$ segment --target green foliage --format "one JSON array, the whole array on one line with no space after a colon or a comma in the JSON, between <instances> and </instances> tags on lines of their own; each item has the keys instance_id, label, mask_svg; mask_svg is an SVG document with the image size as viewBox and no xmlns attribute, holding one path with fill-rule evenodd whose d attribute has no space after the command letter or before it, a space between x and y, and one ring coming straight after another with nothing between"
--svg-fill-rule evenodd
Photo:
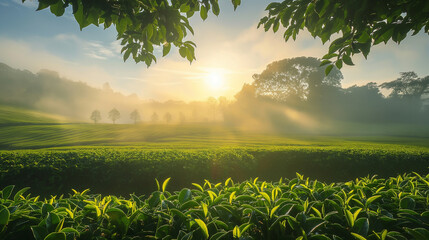
<instances>
[{"instance_id":1,"label":"green foliage","mask_svg":"<svg viewBox=\"0 0 429 240\"><path fill-rule=\"evenodd\" d=\"M370 240L391 239L427 239L429 235L428 187L429 175L407 174L385 179L373 177L360 178L352 181L327 184L298 174L296 179L281 178L278 182L269 182L252 179L240 183L228 179L225 184L205 181L203 189L184 189L174 192L153 192L148 197L131 194L129 199L112 195L106 196L75 191L67 197L62 196L43 199L29 195L16 200L9 198L0 199L0 239L34 239L38 240L89 239L320 239L366 239ZM411 198L413 202L413 209L404 209L403 205L409 206Z\"/></svg>"},{"instance_id":2,"label":"green foliage","mask_svg":"<svg viewBox=\"0 0 429 240\"><path fill-rule=\"evenodd\" d=\"M333 59L330 63L341 69L343 62L348 65L354 65L350 56L361 53L366 59L372 46L384 42L392 41L399 43L406 38L408 33L416 34L423 29L425 33L429 33L429 2L424 0L388 1L347 1L317 0L313 1L303 0L292 1L285 0L281 2L272 2L267 7L268 15L261 19L258 27L262 25L266 31L272 28L274 32L278 31L281 25L285 28L284 37L287 42L291 37L295 40L300 31L305 29L324 43L330 40L331 36L339 34L337 38L331 42L328 53L322 58L326 59ZM163 0L149 0L142 2L138 0L123 0L117 1L97 0L39 0L38 11L49 7L51 12L57 16L62 16L67 8L71 5L73 14L81 29L93 24L97 26L102 25L107 28L114 24L118 33L118 38L121 42L124 61L128 59L131 55L136 62L143 62L148 66L157 59L154 53L154 46L163 46L163 56L168 53L172 44L177 47L181 56L192 62L195 58L195 43L184 40L189 33L193 34L193 30L189 23L189 19L198 11L203 20L207 19L210 9L217 17L220 12L218 0L175 0L171 1ZM235 10L242 0L231 0ZM332 67L328 67L326 73L328 75Z\"/></svg>"},{"instance_id":3,"label":"green foliage","mask_svg":"<svg viewBox=\"0 0 429 240\"><path fill-rule=\"evenodd\" d=\"M218 16L220 12L219 4L218 0L175 0L171 1L163 0L149 0L145 1L135 0L121 0L117 1L99 0L38 0L39 4L37 10L42 10L50 7L50 11L57 16L62 16L67 8L71 7L75 19L82 29L92 24L98 26L102 25L105 29L114 25L118 34L117 38L121 41L123 57L125 62L131 55L136 62L143 62L148 66L157 61L154 52L154 46L163 46L163 57L170 51L171 44L176 46L179 50L181 56L191 62L195 59L195 49L196 45L192 42L185 39L189 33L194 34L193 29L190 25L189 20L196 12L200 12L200 16L204 20L206 19L210 8L214 15ZM242 0L231 0L235 10Z\"/></svg>"},{"instance_id":4,"label":"green foliage","mask_svg":"<svg viewBox=\"0 0 429 240\"><path fill-rule=\"evenodd\" d=\"M320 65L325 65L327 60L322 61L312 57L295 57L270 63L262 73L253 75L254 80L253 84L256 90L256 94L260 96L264 96L275 100L284 102L300 100L308 100L319 94L323 88L339 88L341 84L340 83L343 78L342 73L332 65L325 67Z\"/></svg>"},{"instance_id":5,"label":"green foliage","mask_svg":"<svg viewBox=\"0 0 429 240\"><path fill-rule=\"evenodd\" d=\"M366 59L370 51L371 47L382 42L386 43L392 41L399 44L402 40L406 38L408 33L416 34L424 29L424 33L429 33L429 2L424 0L413 1L409 0L405 1L344 1L322 0L311 1L305 0L289 1L291 0L284 0L281 2L274 2L269 4L266 9L269 14L261 19L258 27L262 25L266 31L272 28L274 32L277 32L280 24L284 27L284 37L287 42L291 37L295 40L300 31L305 29L315 38L320 38L323 44L330 40L333 35L335 37L330 44L328 53L322 58L327 59L333 59L329 62L341 69L343 62L348 65L353 65L351 58L354 54L362 54ZM329 73L329 69L325 72Z\"/></svg>"},{"instance_id":6,"label":"green foliage","mask_svg":"<svg viewBox=\"0 0 429 240\"><path fill-rule=\"evenodd\" d=\"M235 179L241 181L253 176L258 176L271 181L277 180L281 177L294 177L296 170L324 181L345 181L361 176L377 174L383 177L414 171L421 174L426 173L429 159L429 151L425 148L409 147L394 145L390 147L382 144L380 149L364 145L355 147L348 145L344 147L319 147L311 146L263 147L203 149L191 149L187 150L173 149L168 150L162 149L147 150L133 147L123 148L83 148L60 150L28 150L0 151L0 182L3 187L12 183L18 187L31 186L33 191L44 196L66 193L69 189L78 187L82 189L90 188L97 192L105 194L128 194L132 192L147 193L156 190L160 193L185 187L191 182L197 183L206 179L213 181L220 181L231 176ZM9 195L17 201L25 196L26 192L10 195L11 189L5 188L3 192L3 198ZM194 196L188 190L178 195L182 202ZM194 186L202 191L209 185L206 183L200 186L196 184ZM378 201L375 197L368 199L363 209L373 201ZM152 183L155 178L160 180L158 189ZM273 200L272 194L263 197L269 201ZM218 196L217 192L212 193L213 202ZM404 201L404 209L408 209L411 205ZM158 199L153 198L155 204ZM231 179L228 184L232 184Z\"/></svg>"}]
</instances>

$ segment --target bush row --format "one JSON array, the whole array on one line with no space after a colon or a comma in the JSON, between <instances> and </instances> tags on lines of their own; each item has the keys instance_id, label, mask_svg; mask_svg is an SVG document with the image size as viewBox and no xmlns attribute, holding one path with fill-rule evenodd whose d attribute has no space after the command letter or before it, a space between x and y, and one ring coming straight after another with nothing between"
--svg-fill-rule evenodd
<instances>
[{"instance_id":1,"label":"bush row","mask_svg":"<svg viewBox=\"0 0 429 240\"><path fill-rule=\"evenodd\" d=\"M327 182L338 181L347 181L358 177L376 174L382 177L395 176L402 173L414 171L423 174L428 173L429 159L429 152L410 152L402 151L390 152L379 150L355 150L312 148L269 149L242 149L190 150L143 150L99 149L64 151L6 151L0 152L0 187L12 184L22 187L31 186L34 192L46 196L68 192L71 188L82 189L90 188L94 191L104 194L113 194L126 195L133 192L142 194L151 192L155 189L154 178L163 179L171 176L173 180L172 189L179 189L191 183L206 180L216 181L231 177L240 181L253 177L261 177L272 182L282 177L293 177L296 171Z\"/></svg>"}]
</instances>

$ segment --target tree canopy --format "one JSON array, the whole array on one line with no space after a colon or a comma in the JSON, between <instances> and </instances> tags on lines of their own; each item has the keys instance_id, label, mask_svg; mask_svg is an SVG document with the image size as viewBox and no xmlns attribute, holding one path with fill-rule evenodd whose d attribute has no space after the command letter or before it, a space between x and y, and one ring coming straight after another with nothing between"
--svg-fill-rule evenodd
<instances>
[{"instance_id":1,"label":"tree canopy","mask_svg":"<svg viewBox=\"0 0 429 240\"><path fill-rule=\"evenodd\" d=\"M91 115L90 118L90 119L94 121L95 124L99 121L101 120L101 116L100 111L96 110L94 110Z\"/></svg>"},{"instance_id":2,"label":"tree canopy","mask_svg":"<svg viewBox=\"0 0 429 240\"><path fill-rule=\"evenodd\" d=\"M312 57L297 57L295 58L285 59L271 63L267 67L262 73L253 75L256 94L262 96L266 96L278 101L297 100L306 100L316 95L322 87L340 87L340 82L343 77L342 73L335 67L329 74L330 75L325 76L325 70L326 66L320 66L321 62L320 60Z\"/></svg>"},{"instance_id":3,"label":"tree canopy","mask_svg":"<svg viewBox=\"0 0 429 240\"><path fill-rule=\"evenodd\" d=\"M271 2L266 9L269 14L261 19L258 27L262 25L267 32L270 28L276 33L282 25L285 29L284 37L287 42L291 37L295 40L300 31L305 29L314 37L320 38L324 44L333 37L328 53L324 56L323 64L329 64L326 74L333 69L333 65L340 69L344 64L353 65L351 55L362 53L366 59L372 46L384 42L392 41L399 43L407 37L408 33L416 34L423 29L425 33L429 33L429 1L425 0L378 1L363 0L361 1L333 0L284 0L280 2ZM39 0L38 11L49 7L51 12L57 16L62 16L66 8L71 6L75 18L81 29L91 24L98 26L102 25L106 28L115 25L118 34L117 38L121 40L122 50L124 61L131 56L137 62L145 62L148 66L157 59L154 54L154 46L163 46L163 57L169 53L172 45L178 48L181 56L192 62L195 58L195 43L184 40L188 33L193 34L193 30L189 23L189 18L198 12L202 19L206 19L210 10L217 16L220 12L218 0L60 0ZM241 0L230 0L235 8L241 4Z\"/></svg>"},{"instance_id":4,"label":"tree canopy","mask_svg":"<svg viewBox=\"0 0 429 240\"><path fill-rule=\"evenodd\" d=\"M423 78L419 78L415 72L401 72L400 77L395 80L381 84L380 87L387 89L392 90L390 96L393 97L405 98L412 99L412 98L421 100L422 95L429 94L429 75Z\"/></svg>"},{"instance_id":5,"label":"tree canopy","mask_svg":"<svg viewBox=\"0 0 429 240\"><path fill-rule=\"evenodd\" d=\"M378 1L364 0L359 1L335 0L282 0L284 1L270 3L267 7L268 15L262 18L258 26L263 25L266 31L270 29L277 33L281 24L285 29L284 36L286 42L291 37L295 40L299 32L305 29L315 38L320 38L324 44L332 37L336 38L330 43L329 51L323 58L325 64L334 64L340 69L344 63L348 65L354 65L350 56L361 53L366 59L372 46L384 42L393 41L399 44L411 32L413 36L423 29L425 33L429 33L429 1L425 0ZM329 67L326 72L333 68Z\"/></svg>"},{"instance_id":6,"label":"tree canopy","mask_svg":"<svg viewBox=\"0 0 429 240\"><path fill-rule=\"evenodd\" d=\"M72 12L81 29L93 24L97 26L101 25L107 28L114 25L118 34L117 37L121 42L124 61L131 55L136 62L144 62L148 67L153 61L157 62L154 53L154 46L163 46L163 56L167 55L170 51L172 45L178 48L181 56L187 59L191 62L195 59L195 43L189 41L185 41L185 37L190 33L195 33L187 20L199 11L201 19L206 19L210 10L217 16L220 12L218 0L117 0L113 1L109 0L38 0L39 4L37 10L49 8L51 12L57 16L62 16L65 12L65 8L72 7ZM231 0L235 9L240 4L242 0Z\"/></svg>"},{"instance_id":7,"label":"tree canopy","mask_svg":"<svg viewBox=\"0 0 429 240\"><path fill-rule=\"evenodd\" d=\"M115 108L113 108L110 112L109 110L108 117L108 118L112 120L113 124L115 124L116 120L118 120L120 117L120 112Z\"/></svg>"}]
</instances>

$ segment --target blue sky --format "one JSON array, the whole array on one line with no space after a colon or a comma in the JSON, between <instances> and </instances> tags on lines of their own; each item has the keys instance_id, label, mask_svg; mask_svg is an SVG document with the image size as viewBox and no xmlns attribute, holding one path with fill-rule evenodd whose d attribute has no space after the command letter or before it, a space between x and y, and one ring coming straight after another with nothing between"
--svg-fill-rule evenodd
<instances>
[{"instance_id":1,"label":"blue sky","mask_svg":"<svg viewBox=\"0 0 429 240\"><path fill-rule=\"evenodd\" d=\"M313 39L309 34L304 32L299 35L297 41L283 42L281 29L275 34L256 28L258 21L264 14L264 10L269 1L265 0L247 0L234 12L230 1L222 1L220 17L210 15L204 23L198 16L190 20L196 34L188 38L197 44L196 55L197 61L190 64L174 50L166 57L158 59L158 63L148 68L142 63L136 64L131 59L124 63L120 51L121 47L116 40L114 28L106 29L90 26L81 31L69 11L63 17L56 17L46 9L36 13L37 3L29 0L23 5L20 0L0 0L0 61L13 67L37 72L41 69L48 69L56 71L62 76L72 80L85 82L92 86L100 88L104 82L109 82L112 87L125 94L136 94L143 99L169 100L205 100L210 96L218 97L223 95L232 98L234 94L240 90L243 84L252 82L252 74L261 72L269 62L291 57L306 56L322 57L329 44L322 45L320 39ZM400 45L393 43L379 45L373 48L367 60L360 56L354 57L355 67L345 66L342 70L344 77L342 84L346 87L354 84L361 85L371 81L382 82L392 80L399 76L399 72L414 71L420 76L429 75L429 38L427 34L420 33L403 41ZM215 75L222 82L214 86L209 80Z\"/></svg>"}]
</instances>

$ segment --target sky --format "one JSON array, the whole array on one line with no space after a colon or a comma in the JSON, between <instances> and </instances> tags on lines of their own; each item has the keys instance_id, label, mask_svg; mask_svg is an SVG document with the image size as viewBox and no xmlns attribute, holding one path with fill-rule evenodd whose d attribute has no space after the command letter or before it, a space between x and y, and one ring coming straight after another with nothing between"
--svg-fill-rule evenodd
<instances>
[{"instance_id":1,"label":"sky","mask_svg":"<svg viewBox=\"0 0 429 240\"><path fill-rule=\"evenodd\" d=\"M158 59L157 63L148 67L143 63L136 64L131 58L124 64L120 51L121 47L116 38L116 30L112 27L104 30L103 27L89 26L81 31L69 9L62 17L56 17L47 9L35 11L38 2L29 0L23 5L20 0L0 0L0 61L14 68L30 70L35 73L42 69L48 69L58 72L60 76L71 80L85 82L90 86L101 88L104 83L108 82L112 88L127 95L136 93L141 99L165 101L170 99L187 101L204 100L211 96L216 97L225 96L231 99L242 88L243 84L252 82L252 75L263 71L268 63L282 59L303 56L322 57L327 51L330 42L323 45L319 39L313 39L308 32L301 32L296 41L284 42L282 28L275 35L272 31L266 32L256 27L261 17L265 16L264 8L272 1L264 0L246 0L234 11L230 1L221 1L221 14L217 17L212 14L203 22L197 13L190 21L196 35L186 37L197 44L196 53L197 60L191 64L180 56L177 49L173 49L168 56ZM421 33L407 38L399 45L395 43L381 44L372 48L367 60L357 54L353 59L355 66L344 66L341 70L344 76L341 86L363 85L371 81L379 83L396 79L400 72L414 71L421 77L429 75L429 35ZM159 54L162 48L156 48Z\"/></svg>"}]
</instances>

